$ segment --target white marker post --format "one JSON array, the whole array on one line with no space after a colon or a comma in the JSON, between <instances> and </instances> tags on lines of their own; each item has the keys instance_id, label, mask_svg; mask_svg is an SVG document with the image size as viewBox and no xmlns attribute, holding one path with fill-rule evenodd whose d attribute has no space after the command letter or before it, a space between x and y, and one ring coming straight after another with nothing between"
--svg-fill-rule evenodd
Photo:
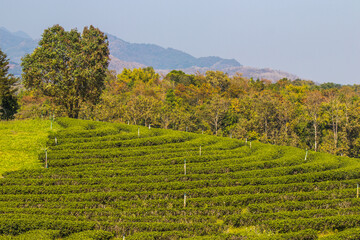
<instances>
[{"instance_id":1,"label":"white marker post","mask_svg":"<svg viewBox=\"0 0 360 240\"><path fill-rule=\"evenodd\" d=\"M357 184L357 198L359 198L359 184Z\"/></svg>"},{"instance_id":2,"label":"white marker post","mask_svg":"<svg viewBox=\"0 0 360 240\"><path fill-rule=\"evenodd\" d=\"M125 235L123 235L123 240L125 240Z\"/></svg>"},{"instance_id":3,"label":"white marker post","mask_svg":"<svg viewBox=\"0 0 360 240\"><path fill-rule=\"evenodd\" d=\"M252 147L251 142L251 141L250 142L250 146L249 144L251 150Z\"/></svg>"},{"instance_id":4,"label":"white marker post","mask_svg":"<svg viewBox=\"0 0 360 240\"><path fill-rule=\"evenodd\" d=\"M308 150L306 148L305 161L307 160Z\"/></svg>"},{"instance_id":5,"label":"white marker post","mask_svg":"<svg viewBox=\"0 0 360 240\"><path fill-rule=\"evenodd\" d=\"M230 133L230 138L232 138L232 133Z\"/></svg>"},{"instance_id":6,"label":"white marker post","mask_svg":"<svg viewBox=\"0 0 360 240\"><path fill-rule=\"evenodd\" d=\"M140 128L138 128L138 139L140 136Z\"/></svg>"},{"instance_id":7,"label":"white marker post","mask_svg":"<svg viewBox=\"0 0 360 240\"><path fill-rule=\"evenodd\" d=\"M57 138L55 136L55 145L57 145Z\"/></svg>"},{"instance_id":8,"label":"white marker post","mask_svg":"<svg viewBox=\"0 0 360 240\"><path fill-rule=\"evenodd\" d=\"M149 129L151 129L151 124L149 124Z\"/></svg>"},{"instance_id":9,"label":"white marker post","mask_svg":"<svg viewBox=\"0 0 360 240\"><path fill-rule=\"evenodd\" d=\"M186 159L184 159L184 175L186 175Z\"/></svg>"},{"instance_id":10,"label":"white marker post","mask_svg":"<svg viewBox=\"0 0 360 240\"><path fill-rule=\"evenodd\" d=\"M47 153L47 149L45 149L45 168L48 168L48 164Z\"/></svg>"},{"instance_id":11,"label":"white marker post","mask_svg":"<svg viewBox=\"0 0 360 240\"><path fill-rule=\"evenodd\" d=\"M200 145L199 154L201 157L201 147Z\"/></svg>"},{"instance_id":12,"label":"white marker post","mask_svg":"<svg viewBox=\"0 0 360 240\"><path fill-rule=\"evenodd\" d=\"M246 137L245 143L247 144L247 139Z\"/></svg>"},{"instance_id":13,"label":"white marker post","mask_svg":"<svg viewBox=\"0 0 360 240\"><path fill-rule=\"evenodd\" d=\"M184 193L184 209L186 206L186 193Z\"/></svg>"}]
</instances>

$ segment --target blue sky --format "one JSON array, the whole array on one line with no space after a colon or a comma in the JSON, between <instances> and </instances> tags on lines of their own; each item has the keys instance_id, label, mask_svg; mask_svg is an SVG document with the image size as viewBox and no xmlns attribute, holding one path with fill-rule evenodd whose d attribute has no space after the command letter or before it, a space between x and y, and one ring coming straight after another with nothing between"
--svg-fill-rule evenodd
<instances>
[{"instance_id":1,"label":"blue sky","mask_svg":"<svg viewBox=\"0 0 360 240\"><path fill-rule=\"evenodd\" d=\"M106 0L102 1L88 0L32 0L0 0L0 25L12 31L22 30L35 38L40 38L44 29L58 23L67 29L76 28L82 30L83 26L94 25L104 31L130 42L143 43L152 43L181 50L198 57L205 56L218 56L226 58L234 58L244 65L258 67L267 67L286 71L317 82L333 82L345 84L360 84L360 0L354 0L180 0Z\"/></svg>"}]
</instances>

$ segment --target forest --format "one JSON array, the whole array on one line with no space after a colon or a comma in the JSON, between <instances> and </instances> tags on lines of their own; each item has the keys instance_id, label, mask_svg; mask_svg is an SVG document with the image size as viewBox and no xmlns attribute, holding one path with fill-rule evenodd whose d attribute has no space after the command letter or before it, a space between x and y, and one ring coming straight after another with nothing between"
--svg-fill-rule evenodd
<instances>
[{"instance_id":1,"label":"forest","mask_svg":"<svg viewBox=\"0 0 360 240\"><path fill-rule=\"evenodd\" d=\"M229 76L225 73L217 71L209 71L203 74L188 75L181 71L174 70L164 76L157 74L152 67L140 69L125 69L119 74L107 71L104 89L98 102L94 103L83 101L80 107L78 118L86 119L144 125L152 127L226 136L240 139L257 140L267 143L292 146L344 156L358 157L360 149L360 142L359 85L345 86L333 83L317 84L311 81L281 79L275 83L263 79L259 80L243 78L240 73L234 76ZM48 118L54 116L67 116L66 109L58 104L50 97L46 97L36 90L22 90L19 95L19 110L15 118Z\"/></svg>"}]
</instances>

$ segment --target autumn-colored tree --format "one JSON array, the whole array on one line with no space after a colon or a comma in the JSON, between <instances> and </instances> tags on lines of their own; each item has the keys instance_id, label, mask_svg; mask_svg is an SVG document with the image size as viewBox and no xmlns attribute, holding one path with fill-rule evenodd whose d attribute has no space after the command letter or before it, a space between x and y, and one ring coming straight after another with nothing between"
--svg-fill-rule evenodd
<instances>
[{"instance_id":1,"label":"autumn-colored tree","mask_svg":"<svg viewBox=\"0 0 360 240\"><path fill-rule=\"evenodd\" d=\"M209 124L211 127L214 134L217 135L220 128L222 122L223 122L225 115L228 110L229 105L229 101L226 99L219 96L215 96L215 97L211 99L208 103L204 105L205 110L204 108L205 119Z\"/></svg>"}]
</instances>

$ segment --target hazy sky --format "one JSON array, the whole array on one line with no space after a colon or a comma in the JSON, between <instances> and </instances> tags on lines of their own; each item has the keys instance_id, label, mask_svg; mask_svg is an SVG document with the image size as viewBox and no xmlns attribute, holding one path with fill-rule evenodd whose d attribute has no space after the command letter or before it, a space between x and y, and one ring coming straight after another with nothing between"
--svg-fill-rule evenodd
<instances>
[{"instance_id":1,"label":"hazy sky","mask_svg":"<svg viewBox=\"0 0 360 240\"><path fill-rule=\"evenodd\" d=\"M103 31L117 36L126 41L138 43L152 43L181 50L197 57L206 56L219 56L225 58L234 58L244 65L258 67L267 67L286 71L317 82L335 82L345 84L360 84L360 0L171 0L106 0L102 1L88 0L0 0L0 25L11 31L21 30L39 39L44 29L58 23L68 30L75 27L81 30L85 26L92 24Z\"/></svg>"}]
</instances>

